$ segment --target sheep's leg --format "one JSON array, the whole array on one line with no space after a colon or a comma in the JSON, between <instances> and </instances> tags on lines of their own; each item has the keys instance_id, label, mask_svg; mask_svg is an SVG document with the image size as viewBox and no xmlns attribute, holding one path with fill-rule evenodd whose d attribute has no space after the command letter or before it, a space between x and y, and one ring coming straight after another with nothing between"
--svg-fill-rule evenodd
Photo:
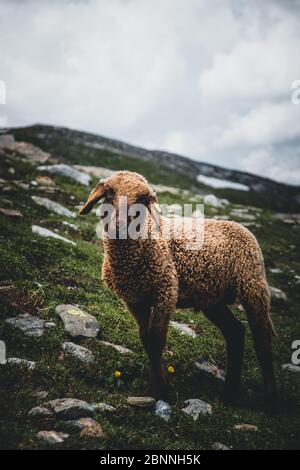
<instances>
[{"instance_id":1,"label":"sheep's leg","mask_svg":"<svg viewBox=\"0 0 300 470\"><path fill-rule=\"evenodd\" d=\"M220 303L212 307L205 309L204 313L211 322L220 329L226 341L227 355L227 363L225 385L224 401L229 404L233 404L238 394L241 378L241 374L244 350L245 327L233 314L228 306L222 303Z\"/></svg>"},{"instance_id":2,"label":"sheep's leg","mask_svg":"<svg viewBox=\"0 0 300 470\"><path fill-rule=\"evenodd\" d=\"M144 301L138 303L129 305L127 306L136 319L139 329L140 338L150 362L150 370L149 393L157 399L165 397L167 388L167 384L164 375L162 357L164 348L165 348L169 316L157 316L155 308L154 307L151 315L151 304Z\"/></svg>"},{"instance_id":3,"label":"sheep's leg","mask_svg":"<svg viewBox=\"0 0 300 470\"><path fill-rule=\"evenodd\" d=\"M272 342L272 330L269 319L268 313L262 314L256 310L248 306L246 309L249 324L252 332L255 350L261 369L264 382L264 395L266 412L273 413L277 411L277 392L273 365Z\"/></svg>"}]
</instances>

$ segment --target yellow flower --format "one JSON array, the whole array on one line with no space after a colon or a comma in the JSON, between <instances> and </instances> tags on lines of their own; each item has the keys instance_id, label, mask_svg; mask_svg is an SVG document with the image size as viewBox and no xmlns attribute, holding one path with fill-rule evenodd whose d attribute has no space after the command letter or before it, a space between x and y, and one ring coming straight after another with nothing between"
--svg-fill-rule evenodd
<instances>
[{"instance_id":1,"label":"yellow flower","mask_svg":"<svg viewBox=\"0 0 300 470\"><path fill-rule=\"evenodd\" d=\"M169 374L174 374L175 370L173 366L170 365L167 370Z\"/></svg>"},{"instance_id":2,"label":"yellow flower","mask_svg":"<svg viewBox=\"0 0 300 470\"><path fill-rule=\"evenodd\" d=\"M120 378L122 374L121 371L117 370L114 372L114 376L117 378Z\"/></svg>"}]
</instances>

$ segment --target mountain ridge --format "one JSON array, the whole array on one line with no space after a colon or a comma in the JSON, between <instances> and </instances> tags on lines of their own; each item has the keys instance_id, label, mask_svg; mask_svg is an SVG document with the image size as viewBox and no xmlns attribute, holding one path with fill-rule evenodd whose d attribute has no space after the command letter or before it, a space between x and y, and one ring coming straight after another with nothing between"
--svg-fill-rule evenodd
<instances>
[{"instance_id":1,"label":"mountain ridge","mask_svg":"<svg viewBox=\"0 0 300 470\"><path fill-rule=\"evenodd\" d=\"M155 172L157 181L162 182L167 177L166 172L171 172L179 180L200 189L206 186L197 181L198 175L226 180L248 186L250 190L248 195L240 195L241 191L224 189L212 189L217 194L225 197L230 195L236 203L239 198L242 202L259 206L266 206L276 210L287 212L300 211L300 186L291 185L250 173L231 169L209 163L198 161L178 154L160 150L150 150L118 140L87 132L56 126L40 124L35 124L31 126L10 128L4 133L13 134L16 140L23 140L37 145L44 150L53 153L63 162L77 164L90 164L118 169L121 164L127 163L128 169L135 169L133 159L148 165L156 166ZM159 181L159 172L163 173Z\"/></svg>"}]
</instances>

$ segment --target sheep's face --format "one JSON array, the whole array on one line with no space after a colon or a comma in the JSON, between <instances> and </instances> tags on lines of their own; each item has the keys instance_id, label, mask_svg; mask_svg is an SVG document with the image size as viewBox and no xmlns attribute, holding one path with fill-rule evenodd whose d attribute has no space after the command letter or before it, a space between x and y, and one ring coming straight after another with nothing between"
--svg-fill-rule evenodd
<instances>
[{"instance_id":1,"label":"sheep's face","mask_svg":"<svg viewBox=\"0 0 300 470\"><path fill-rule=\"evenodd\" d=\"M100 212L100 216L107 232L110 226L114 225L117 232L127 230L130 223L139 217L139 225L138 230L140 230L143 223L147 218L147 210L151 213L157 224L159 216L156 195L149 185L147 181L143 176L133 172L125 171L121 171L108 178L100 181L91 193L86 203L79 212L80 215L86 215L98 201L102 200L103 204Z\"/></svg>"}]
</instances>

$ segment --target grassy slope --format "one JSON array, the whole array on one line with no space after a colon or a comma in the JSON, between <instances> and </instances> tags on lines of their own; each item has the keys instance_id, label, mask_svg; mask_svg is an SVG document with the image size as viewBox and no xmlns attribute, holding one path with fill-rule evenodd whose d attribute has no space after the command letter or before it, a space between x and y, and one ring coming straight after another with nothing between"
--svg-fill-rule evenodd
<instances>
[{"instance_id":1,"label":"grassy slope","mask_svg":"<svg viewBox=\"0 0 300 470\"><path fill-rule=\"evenodd\" d=\"M261 410L261 379L249 332L247 336L241 400L236 408L224 407L221 401L221 385L201 374L194 365L196 359L214 359L221 368L225 365L225 349L218 331L201 315L190 312L177 311L176 320L193 322L199 335L195 340L182 335L170 328L167 349L175 354L165 353L165 366L174 365L175 373L170 379L171 384L170 399L174 415L167 425L150 411L133 409L126 406L126 396L140 395L147 385L147 361L139 341L135 324L118 299L105 289L100 279L102 254L101 245L94 235L95 215L74 221L80 228L80 234L64 233L61 218L34 204L30 194L45 195L39 188L23 190L11 183L11 189L1 194L1 207L12 207L21 211L24 215L23 219L14 220L0 214L0 257L1 261L0 336L7 344L8 355L35 360L39 363L34 371L14 366L1 366L0 421L0 448L41 448L34 435L41 429L53 429L53 423L36 422L28 418L29 409L39 403L33 392L41 389L50 391L47 399L71 396L84 399L89 402L104 401L117 407L119 411L108 416L95 415L108 434L107 446L111 448L172 449L196 449L211 448L213 442L218 441L236 448L282 448L299 447L299 375L281 371L281 363L290 362L292 340L300 338L298 303L299 295L293 274L300 274L299 237L299 226L291 227L272 220L270 213L265 211L259 216L261 228L255 230L264 252L267 267L281 267L285 273L269 275L270 283L283 289L289 295L288 305L273 307L273 319L280 336L275 341L275 358L282 399L282 414L270 420ZM61 356L61 343L66 339L61 322L55 313L55 306L60 303L78 304L98 319L101 329L97 339L82 339L76 342L91 349L98 359L93 367L82 366L78 362ZM19 313L29 313L55 321L56 327L50 330L40 339L27 338L4 323L4 319ZM89 190L62 178L55 178L58 190L51 198L71 208L85 199ZM201 417L194 423L181 412L183 401L189 398L202 398L213 405L213 416ZM56 240L42 238L31 233L31 223L54 229L77 242L77 246L73 247ZM7 165L2 161L2 175L8 178L7 168L12 165L16 170L14 177L29 181L36 175L30 166L14 163ZM86 441L74 435L63 444L64 448L97 448L102 444L95 440ZM112 349L99 345L99 338L129 347L135 353L131 356L122 356ZM255 424L260 428L258 433L241 433L233 430L233 425L243 422ZM175 197L167 194L161 197L161 202L174 202ZM114 370L122 371L122 381L114 378Z\"/></svg>"}]
</instances>

